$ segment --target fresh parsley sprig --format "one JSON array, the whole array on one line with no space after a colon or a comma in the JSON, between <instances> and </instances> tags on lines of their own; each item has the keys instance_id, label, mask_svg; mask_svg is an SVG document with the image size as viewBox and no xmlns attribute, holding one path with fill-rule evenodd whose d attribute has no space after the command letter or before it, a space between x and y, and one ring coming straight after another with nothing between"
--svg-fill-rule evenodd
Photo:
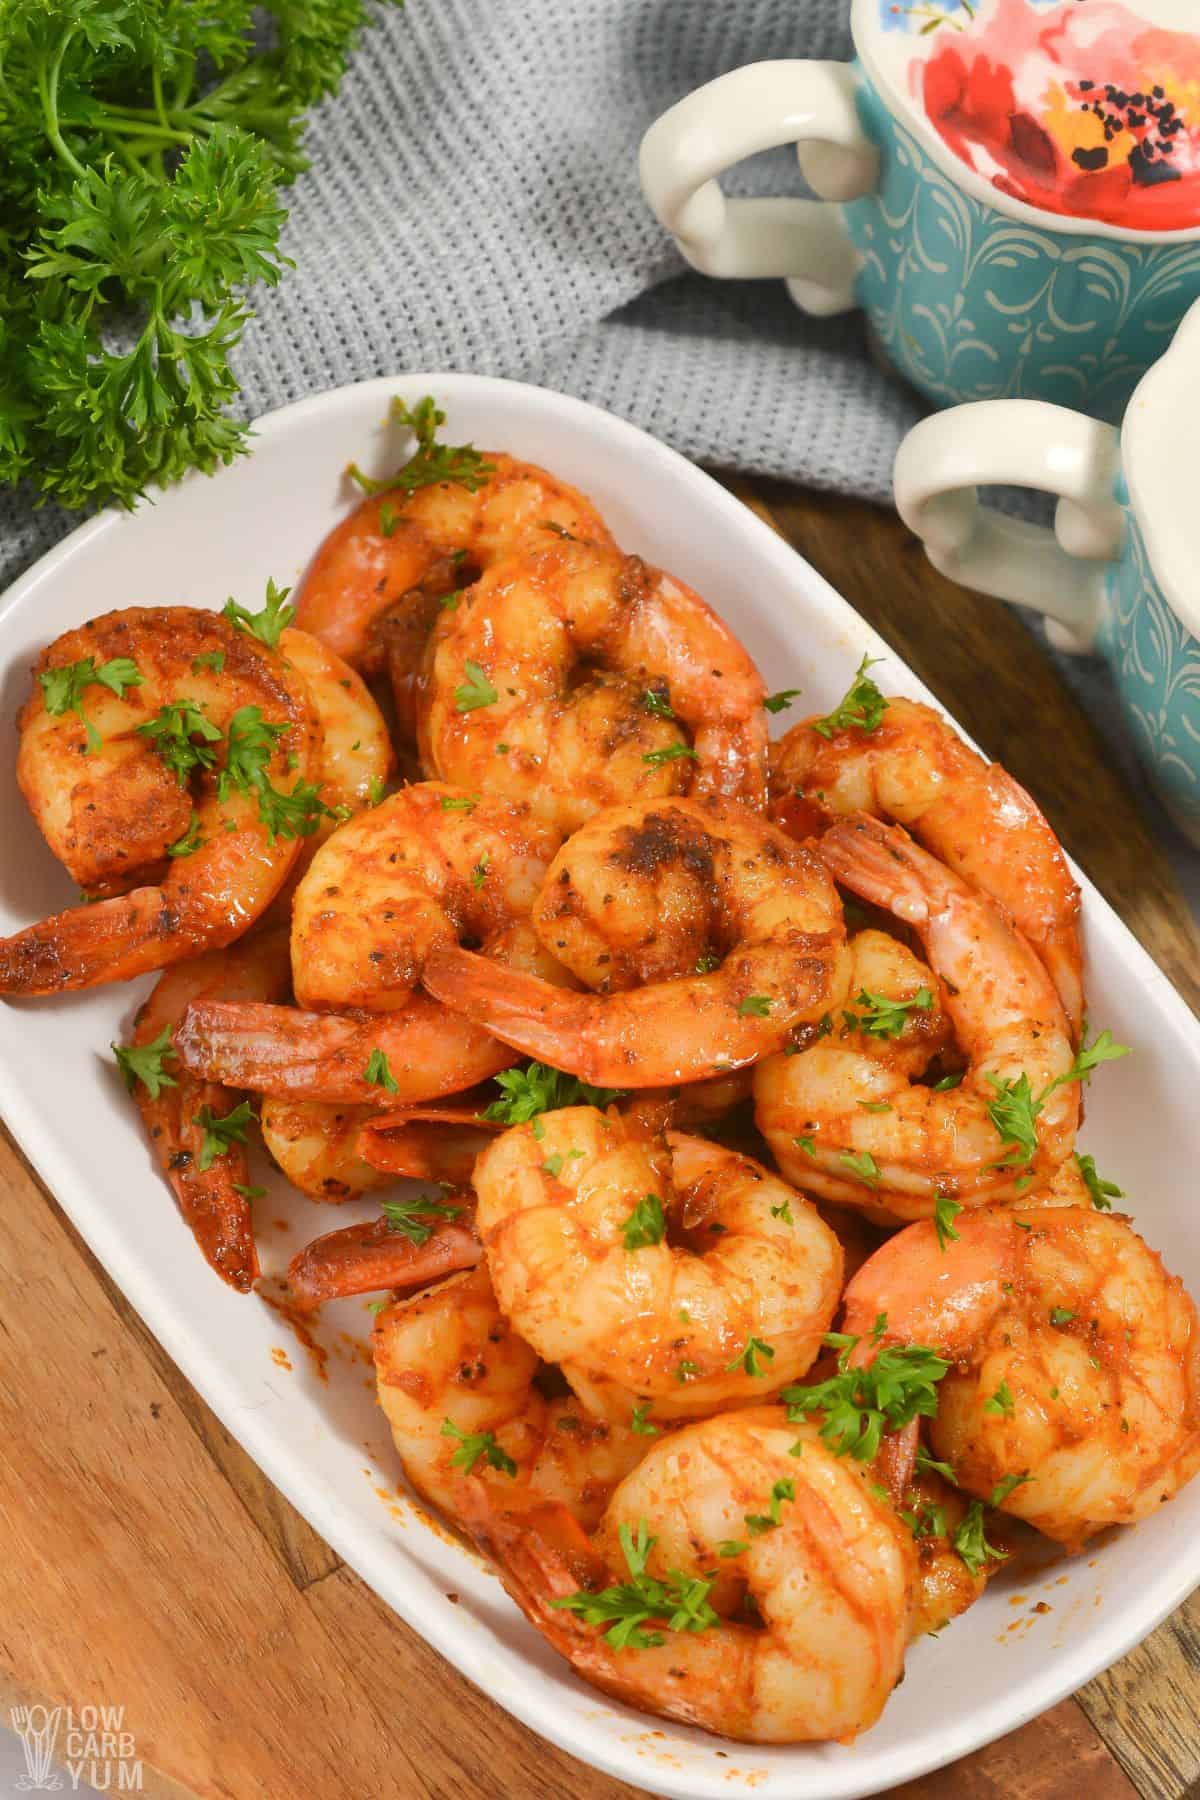
<instances>
[{"instance_id":1,"label":"fresh parsley sprig","mask_svg":"<svg viewBox=\"0 0 1200 1800\"><path fill-rule=\"evenodd\" d=\"M136 1082L141 1082L152 1100L158 1100L162 1089L178 1086L177 1078L166 1070L167 1061L178 1061L178 1053L172 1041L172 1027L167 1024L159 1035L146 1044L123 1046L111 1044L114 1056L128 1090L132 1093Z\"/></svg>"},{"instance_id":2,"label":"fresh parsley sprig","mask_svg":"<svg viewBox=\"0 0 1200 1800\"><path fill-rule=\"evenodd\" d=\"M828 740L835 732L852 728L868 733L878 728L889 703L867 672L879 659L864 655L848 691L836 708L822 719L813 721L813 729Z\"/></svg>"},{"instance_id":3,"label":"fresh parsley sprig","mask_svg":"<svg viewBox=\"0 0 1200 1800\"><path fill-rule=\"evenodd\" d=\"M646 1563L657 1539L649 1536L645 1519L638 1521L636 1538L626 1522L619 1525L618 1536L631 1579L596 1592L585 1590L551 1600L550 1605L577 1613L587 1624L608 1626L603 1635L616 1650L652 1648L666 1642L662 1632L641 1629L648 1621L661 1620L669 1631L695 1633L720 1627L720 1619L707 1600L716 1575L690 1577L677 1570L669 1573L665 1581L646 1575Z\"/></svg>"},{"instance_id":4,"label":"fresh parsley sprig","mask_svg":"<svg viewBox=\"0 0 1200 1800\"><path fill-rule=\"evenodd\" d=\"M794 1423L816 1412L825 1415L819 1434L836 1455L851 1455L856 1461L871 1462L877 1454L885 1431L897 1430L917 1417L935 1417L938 1405L937 1386L951 1365L928 1346L887 1346L879 1350L870 1365L851 1368L848 1361L862 1338L831 1332L823 1341L838 1350L838 1374L820 1383L784 1388L780 1397L788 1408L788 1417ZM886 1315L880 1315L870 1335L876 1345L886 1330Z\"/></svg>"},{"instance_id":5,"label":"fresh parsley sprig","mask_svg":"<svg viewBox=\"0 0 1200 1800\"><path fill-rule=\"evenodd\" d=\"M419 1248L433 1235L434 1226L426 1221L441 1219L453 1222L464 1210L462 1206L438 1201L428 1196L417 1196L412 1198L395 1199L382 1202L382 1212L390 1231L398 1232Z\"/></svg>"},{"instance_id":6,"label":"fresh parsley sprig","mask_svg":"<svg viewBox=\"0 0 1200 1800\"><path fill-rule=\"evenodd\" d=\"M226 1115L218 1118L207 1104L201 1107L193 1122L202 1128L203 1138L196 1166L202 1172L207 1171L216 1159L229 1153L235 1143L245 1144L250 1123L257 1117L248 1101L243 1101Z\"/></svg>"},{"instance_id":7,"label":"fresh parsley sprig","mask_svg":"<svg viewBox=\"0 0 1200 1800\"><path fill-rule=\"evenodd\" d=\"M393 398L390 411L394 422L414 432L418 446L407 462L392 474L383 478L369 478L353 463L347 471L363 492L369 496L397 490L409 495L425 487L446 482L462 487L470 493L478 492L496 467L470 444L454 446L437 443L437 434L447 417L428 394L411 406L398 397Z\"/></svg>"},{"instance_id":8,"label":"fresh parsley sprig","mask_svg":"<svg viewBox=\"0 0 1200 1800\"><path fill-rule=\"evenodd\" d=\"M496 1085L502 1089L502 1097L490 1103L481 1114L482 1118L511 1125L529 1122L544 1112L579 1105L588 1105L602 1109L624 1097L623 1091L597 1087L534 1060L523 1067L502 1071L495 1077Z\"/></svg>"},{"instance_id":9,"label":"fresh parsley sprig","mask_svg":"<svg viewBox=\"0 0 1200 1800\"><path fill-rule=\"evenodd\" d=\"M87 657L69 665L47 669L38 675L46 709L53 717L71 711L77 715L85 727L87 754L99 748L100 736L83 711L82 698L89 686L101 685L122 699L127 688L142 685L144 679L135 662L126 656L110 659L98 667L93 657ZM4 430L2 388L0 390L0 480L3 476L3 434Z\"/></svg>"},{"instance_id":10,"label":"fresh parsley sprig","mask_svg":"<svg viewBox=\"0 0 1200 1800\"><path fill-rule=\"evenodd\" d=\"M1018 1078L1001 1078L989 1072L987 1078L997 1097L987 1107L988 1116L1011 1153L1005 1160L1018 1165L1030 1163L1037 1154L1038 1144L1036 1121L1050 1096L1060 1088L1073 1082L1087 1083L1097 1066L1130 1054L1130 1047L1115 1043L1109 1030L1103 1030L1090 1045L1082 1043L1069 1068L1051 1080L1036 1097L1033 1093L1027 1072L1023 1071Z\"/></svg>"}]
</instances>

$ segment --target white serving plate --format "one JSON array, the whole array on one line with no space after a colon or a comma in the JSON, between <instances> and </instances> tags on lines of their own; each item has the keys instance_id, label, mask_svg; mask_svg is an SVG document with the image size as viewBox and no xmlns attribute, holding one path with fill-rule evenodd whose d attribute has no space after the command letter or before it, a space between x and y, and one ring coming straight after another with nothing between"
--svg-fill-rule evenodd
<instances>
[{"instance_id":1,"label":"white serving plate","mask_svg":"<svg viewBox=\"0 0 1200 1800\"><path fill-rule=\"evenodd\" d=\"M14 1135L124 1293L224 1423L306 1518L389 1604L494 1700L563 1748L636 1787L672 1796L723 1796L748 1786L760 1800L852 1800L922 1774L1006 1733L1067 1695L1134 1645L1200 1583L1200 1481L1146 1524L1019 1584L1002 1575L967 1617L911 1650L906 1680L876 1727L852 1745L767 1749L729 1744L622 1709L577 1681L512 1608L494 1577L396 1495L397 1464L357 1353L338 1335L367 1336L363 1300L328 1309L320 1331L330 1353L326 1384L273 1308L225 1288L201 1260L152 1162L108 1051L150 984L146 982L48 1001L0 1004L0 1103ZM294 583L321 537L354 497L341 471L352 458L378 474L397 464L406 448L386 422L390 397L434 393L448 411L447 435L542 463L592 496L621 543L697 586L745 640L773 687L802 687L799 709L832 707L864 651L881 658L884 689L932 698L816 571L710 478L635 428L571 398L489 378L434 374L372 381L303 401L261 421L253 454L212 479L193 478L132 515L105 515L83 526L9 590L0 614L0 930L7 932L71 902L74 890L28 818L14 781L15 711L29 689L28 665L43 643L90 616L126 604L258 604L267 578ZM1083 881L1091 1018L1137 1052L1094 1079L1084 1140L1106 1175L1121 1182L1140 1228L1200 1294L1200 1215L1192 1192L1200 1154L1200 1026L1104 900ZM311 1204L270 1173L270 1195L255 1205L265 1270L277 1273L306 1239L358 1215Z\"/></svg>"}]
</instances>

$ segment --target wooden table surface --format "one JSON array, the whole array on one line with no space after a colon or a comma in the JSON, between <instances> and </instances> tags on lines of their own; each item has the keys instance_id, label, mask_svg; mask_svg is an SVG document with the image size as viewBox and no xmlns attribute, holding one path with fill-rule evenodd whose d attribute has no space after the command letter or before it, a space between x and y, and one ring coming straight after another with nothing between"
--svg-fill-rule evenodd
<instances>
[{"instance_id":1,"label":"wooden table surface","mask_svg":"<svg viewBox=\"0 0 1200 1800\"><path fill-rule=\"evenodd\" d=\"M630 1792L531 1735L439 1659L350 1572L250 1462L172 1364L104 1274L10 1140L0 1141L0 1461L0 1522L0 1723L13 1703L121 1704L143 1765L146 1792L174 1795L360 1800L454 1796L459 1800L611 1800ZM1166 861L1103 744L1014 615L939 578L892 514L767 483L730 483L833 582L983 743L1038 795L1064 841L1191 1003L1200 1011L1200 963L1194 926ZM1085 1791L1089 1800L1178 1800L1200 1777L1197 1668L1200 1663L1200 1596L1110 1672L1024 1729L945 1771L895 1791L906 1800L1059 1800Z\"/></svg>"}]
</instances>

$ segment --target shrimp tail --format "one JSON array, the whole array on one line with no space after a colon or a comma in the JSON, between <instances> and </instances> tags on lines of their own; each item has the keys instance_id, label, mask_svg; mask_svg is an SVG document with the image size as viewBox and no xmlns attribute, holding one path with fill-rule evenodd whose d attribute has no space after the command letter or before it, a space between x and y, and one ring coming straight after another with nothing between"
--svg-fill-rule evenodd
<instances>
[{"instance_id":1,"label":"shrimp tail","mask_svg":"<svg viewBox=\"0 0 1200 1800\"><path fill-rule=\"evenodd\" d=\"M487 1032L448 1017L442 1009L417 997L400 1013L354 1018L276 1006L201 1001L189 1006L174 1039L184 1068L208 1078L267 1094L340 1102L377 1103L385 1090L400 1102L416 1104L473 1086L509 1066L515 1058ZM367 1067L378 1050L385 1058L392 1088L367 1079Z\"/></svg>"},{"instance_id":2,"label":"shrimp tail","mask_svg":"<svg viewBox=\"0 0 1200 1800\"><path fill-rule=\"evenodd\" d=\"M851 888L858 897L891 911L906 923L918 927L925 923L930 912L929 893L941 891L952 878L937 860L921 849L903 828L886 825L865 812L841 819L818 841L818 853L836 880Z\"/></svg>"},{"instance_id":3,"label":"shrimp tail","mask_svg":"<svg viewBox=\"0 0 1200 1800\"><path fill-rule=\"evenodd\" d=\"M140 1087L136 1099L155 1154L174 1193L182 1215L203 1255L216 1273L238 1292L249 1292L259 1275L250 1204L245 1192L249 1179L246 1152L240 1144L232 1144L205 1169L199 1165L205 1130L195 1122L202 1107L208 1106L213 1116L225 1116L237 1100L226 1088L182 1075L175 1087L163 1090L156 1101Z\"/></svg>"},{"instance_id":4,"label":"shrimp tail","mask_svg":"<svg viewBox=\"0 0 1200 1800\"><path fill-rule=\"evenodd\" d=\"M179 919L159 887L143 887L113 898L72 908L32 925L0 941L0 993L33 997L46 996L129 978L164 967L195 953L197 945L179 930ZM206 947L237 935L233 928L222 940L206 935Z\"/></svg>"},{"instance_id":5,"label":"shrimp tail","mask_svg":"<svg viewBox=\"0 0 1200 1800\"><path fill-rule=\"evenodd\" d=\"M480 1112L489 1090L484 1089L477 1106L454 1105L442 1108L408 1108L380 1115L364 1123L358 1136L357 1153L371 1167L384 1173L420 1180L447 1181L455 1185L469 1184L477 1156L495 1134L506 1129L501 1122L482 1119Z\"/></svg>"},{"instance_id":6,"label":"shrimp tail","mask_svg":"<svg viewBox=\"0 0 1200 1800\"><path fill-rule=\"evenodd\" d=\"M488 1026L489 1032L522 1053L591 1079L582 1066L589 1053L583 1039L596 1005L592 996L567 990L454 944L435 947L427 958L422 979L428 991L453 1010Z\"/></svg>"},{"instance_id":7,"label":"shrimp tail","mask_svg":"<svg viewBox=\"0 0 1200 1800\"><path fill-rule=\"evenodd\" d=\"M303 1310L313 1310L326 1301L383 1289L412 1289L428 1285L451 1273L479 1265L484 1254L471 1216L465 1221L440 1224L422 1244L393 1228L386 1218L329 1232L311 1242L288 1264L287 1283L296 1301Z\"/></svg>"}]
</instances>

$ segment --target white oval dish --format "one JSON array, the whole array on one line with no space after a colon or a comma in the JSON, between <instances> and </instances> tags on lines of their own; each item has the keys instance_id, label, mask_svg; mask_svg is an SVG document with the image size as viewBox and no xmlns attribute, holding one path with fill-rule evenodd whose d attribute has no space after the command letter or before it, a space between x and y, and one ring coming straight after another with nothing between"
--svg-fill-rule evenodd
<instances>
[{"instance_id":1,"label":"white oval dish","mask_svg":"<svg viewBox=\"0 0 1200 1800\"><path fill-rule=\"evenodd\" d=\"M334 1307L320 1334L330 1350L327 1384L272 1308L225 1288L203 1262L154 1167L108 1051L150 984L146 982L53 1000L0 1005L0 1103L14 1135L119 1286L229 1429L306 1518L389 1604L497 1702L565 1749L636 1787L672 1796L717 1797L751 1787L758 1800L854 1800L956 1759L1049 1707L1127 1651L1200 1583L1200 1481L1143 1526L1019 1583L1025 1602L1010 1605L1016 1583L1002 1575L968 1616L911 1650L906 1678L877 1727L852 1745L768 1749L730 1744L623 1709L577 1682L518 1615L491 1574L393 1494L397 1465L358 1358L338 1341L340 1329L363 1337L370 1318L360 1300ZM36 650L64 629L112 607L137 603L258 604L267 578L295 582L321 537L353 497L341 471L351 459L379 474L401 461L405 446L386 421L390 396L434 393L449 415L445 435L543 463L593 497L621 544L693 583L738 630L774 687L802 687L798 710L833 706L865 651L883 660L876 674L885 690L932 698L828 584L765 525L703 473L635 428L573 399L496 379L434 374L373 381L303 401L261 421L253 454L211 480L192 478L133 515L106 515L85 525L9 589L0 612L0 930L7 932L71 902L74 892L29 819L14 782L15 718ZM1200 1156L1200 1025L1102 898L1083 882L1091 1018L1137 1053L1097 1073L1083 1140L1168 1264L1200 1294L1200 1215L1191 1193ZM255 1205L265 1269L275 1274L306 1239L376 1209L322 1209L290 1191L278 1176L255 1173L272 1191Z\"/></svg>"}]
</instances>

